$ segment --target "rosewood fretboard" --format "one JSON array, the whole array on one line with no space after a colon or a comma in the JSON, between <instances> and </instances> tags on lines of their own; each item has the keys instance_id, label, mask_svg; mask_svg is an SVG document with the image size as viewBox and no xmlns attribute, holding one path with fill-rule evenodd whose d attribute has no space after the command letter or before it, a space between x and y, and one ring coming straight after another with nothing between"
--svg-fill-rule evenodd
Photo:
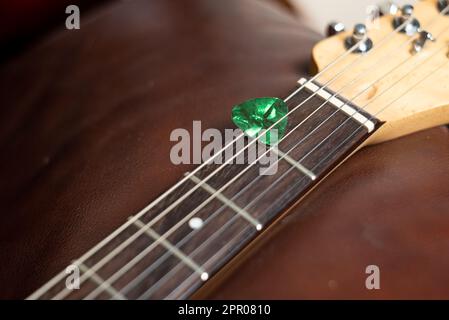
<instances>
[{"instance_id":1,"label":"rosewood fretboard","mask_svg":"<svg viewBox=\"0 0 449 320\"><path fill-rule=\"evenodd\" d=\"M206 275L213 275L256 237L259 232L256 227L259 223L265 227L296 201L353 151L380 126L380 121L328 90L316 92L319 85L303 81L299 82L306 85L306 90L301 90L288 101L290 110L302 103L301 107L288 117L287 137L278 145L280 157L276 175L259 175L260 164L249 167L238 179L232 179L246 168L249 164L229 164L217 174L203 182L221 164L209 164L144 213L133 217L110 237L78 261L81 279L80 288L70 291L66 289L66 275L63 271L29 298L45 298L140 299L187 298L205 282ZM194 217L203 225L196 229L188 222Z\"/></svg>"}]
</instances>

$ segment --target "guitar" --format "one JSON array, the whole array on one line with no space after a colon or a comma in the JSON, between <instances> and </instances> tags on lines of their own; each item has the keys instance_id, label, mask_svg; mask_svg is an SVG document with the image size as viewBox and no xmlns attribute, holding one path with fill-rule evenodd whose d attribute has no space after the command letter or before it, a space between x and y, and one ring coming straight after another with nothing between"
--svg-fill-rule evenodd
<instances>
[{"instance_id":1,"label":"guitar","mask_svg":"<svg viewBox=\"0 0 449 320\"><path fill-rule=\"evenodd\" d=\"M379 18L377 27L366 30L363 25L357 25L354 31L339 33L317 44L313 51L313 63L317 72L311 79L300 79L291 93L284 101L288 107L286 132L271 149L278 153L277 172L271 175L260 175L260 165L250 161L244 166L225 161L220 164L207 161L185 175L181 180L139 212L129 218L127 222L32 294L28 299L179 299L202 296L213 282L257 244L271 228L341 164L361 148L449 122L449 97L447 85L449 81L449 5L446 1L426 0L417 3L413 11L408 6L395 16L387 15ZM236 148L232 142L227 148Z\"/></svg>"}]
</instances>

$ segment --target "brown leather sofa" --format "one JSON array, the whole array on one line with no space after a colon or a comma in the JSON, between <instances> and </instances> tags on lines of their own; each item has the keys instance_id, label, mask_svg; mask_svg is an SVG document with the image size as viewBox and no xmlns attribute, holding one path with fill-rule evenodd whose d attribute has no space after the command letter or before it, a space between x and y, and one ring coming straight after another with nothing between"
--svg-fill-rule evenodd
<instances>
[{"instance_id":1,"label":"brown leather sofa","mask_svg":"<svg viewBox=\"0 0 449 320\"><path fill-rule=\"evenodd\" d=\"M0 298L24 298L74 259L85 252L176 181L190 167L174 166L169 160L169 134L174 128L191 126L192 120L201 119L204 126L218 128L232 127L229 106L253 96L285 96L300 76L307 73L312 45L321 38L282 7L271 2L229 0L225 1L201 0L193 1L138 0L108 3L82 14L81 30L69 31L59 26L36 41L29 48L6 59L0 67L0 144ZM306 205L283 220L269 239L207 296L215 298L449 298L449 132L447 127L439 127L364 149L349 160L317 188L305 201ZM381 267L381 290L365 289L365 267L371 263Z\"/></svg>"}]
</instances>

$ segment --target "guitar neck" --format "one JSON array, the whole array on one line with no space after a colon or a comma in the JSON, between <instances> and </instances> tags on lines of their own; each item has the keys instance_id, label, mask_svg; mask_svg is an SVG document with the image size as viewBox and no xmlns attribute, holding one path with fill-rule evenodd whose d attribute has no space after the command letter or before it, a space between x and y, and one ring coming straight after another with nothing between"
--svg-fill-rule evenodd
<instances>
[{"instance_id":1,"label":"guitar neck","mask_svg":"<svg viewBox=\"0 0 449 320\"><path fill-rule=\"evenodd\" d=\"M275 169L272 174L260 175L267 166L252 159L250 153L242 153L243 164L225 161L224 155L190 174L167 193L134 217L74 264L80 271L80 289L67 290L67 275L64 271L33 294L30 298L52 299L80 299L164 299L187 298L230 261L245 247L258 236L259 232L295 203L366 140L382 124L379 120L361 110L341 97L315 83L299 80L306 89L297 91L288 101L289 109L298 108L289 115L286 135L272 151L276 154ZM239 147L237 141L231 148L235 153Z\"/></svg>"}]
</instances>

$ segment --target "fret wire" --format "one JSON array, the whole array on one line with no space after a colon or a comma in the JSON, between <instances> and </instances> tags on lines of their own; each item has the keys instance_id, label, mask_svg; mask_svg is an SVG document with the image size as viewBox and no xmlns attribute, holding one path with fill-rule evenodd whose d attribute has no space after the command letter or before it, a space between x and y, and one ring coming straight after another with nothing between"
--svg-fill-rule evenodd
<instances>
[{"instance_id":1,"label":"fret wire","mask_svg":"<svg viewBox=\"0 0 449 320\"><path fill-rule=\"evenodd\" d=\"M180 263L173 268L166 274L136 299L140 300L145 299L151 296L157 289L156 287L160 285L159 282L163 282L170 278L170 275L176 273L180 267ZM234 239L247 232L249 233L251 238L255 233L254 228L251 228L247 225L245 225L238 235L234 237L224 246L217 251L213 256L219 255L224 250L229 248L230 244ZM194 251L201 251L202 248L207 246L209 242L214 238L210 237ZM218 230L222 231L225 230L224 225ZM237 220L235 216L227 222L230 223L233 219ZM210 259L203 265L207 265L207 264ZM170 293L167 297L171 294ZM246 240L248 239L243 239Z\"/></svg>"},{"instance_id":2,"label":"fret wire","mask_svg":"<svg viewBox=\"0 0 449 320\"><path fill-rule=\"evenodd\" d=\"M280 157L279 160L286 160L289 164L297 169L302 173L306 175L312 180L316 180L317 176L315 173L308 169L304 166L298 161L295 160L286 153L280 150L276 147L274 147L273 150L276 154ZM271 169L269 167L267 170Z\"/></svg>"},{"instance_id":3,"label":"fret wire","mask_svg":"<svg viewBox=\"0 0 449 320\"><path fill-rule=\"evenodd\" d=\"M258 231L262 229L262 224L256 219L251 216L246 210L239 207L233 202L221 194L221 192L216 190L207 184L203 182L203 188L210 193L213 197L218 199L227 206L234 210L234 211L240 215L249 222L255 226ZM201 180L196 177L194 175L190 177L196 184L200 184Z\"/></svg>"},{"instance_id":4,"label":"fret wire","mask_svg":"<svg viewBox=\"0 0 449 320\"><path fill-rule=\"evenodd\" d=\"M90 275L90 274L95 272L105 265L105 264L111 260L107 259L114 257L116 253L120 253L126 246L141 235L143 234L144 230L139 230L136 232L115 248L99 261L93 266L88 269L85 274L81 275L79 280L80 284L86 280ZM57 295L61 300L71 292L66 289L63 289ZM78 261L74 263L78 265L82 263Z\"/></svg>"},{"instance_id":5,"label":"fret wire","mask_svg":"<svg viewBox=\"0 0 449 320\"><path fill-rule=\"evenodd\" d=\"M127 228L130 224L129 223L124 225L118 229L89 251L79 259L80 261L86 259L91 256L107 243L112 238L118 235L122 231ZM30 298L35 298L40 296L46 290L50 288L64 277L64 273L61 273L57 276L56 276L30 296ZM182 184L182 180L174 186L148 206L139 212L138 215L142 215L151 208L155 206L159 202L180 185ZM312 81L322 74L332 65L336 64L338 60L343 58L346 55L344 54L335 60L319 73L308 81ZM404 26L407 22L406 20L403 25L400 26L396 29L388 36L384 38L381 42L385 40L394 34ZM297 90L290 96L286 100L290 98L300 91L304 87L302 87ZM354 45L354 49L358 48L358 44ZM231 145L238 139L237 137L234 141L228 145ZM203 163L202 167L203 166L207 163ZM201 166L196 169L199 170ZM296 110L299 106L295 107ZM221 152L224 150L222 148ZM293 112L294 110L290 111Z\"/></svg>"},{"instance_id":6,"label":"fret wire","mask_svg":"<svg viewBox=\"0 0 449 320\"><path fill-rule=\"evenodd\" d=\"M402 77L397 81L390 87L385 90L375 98L363 106L362 109L364 109L367 105L371 104L374 100L381 96L390 90L408 76L416 70L412 68L412 70ZM432 60L430 59L437 54L442 50L446 49L446 45L442 47L429 57L425 59L423 64ZM329 135L322 141L321 141L319 145L320 145L332 135L341 128L344 123L345 123L352 118L348 118L342 124ZM354 133L349 136L351 137L361 128L366 124L362 123L354 132ZM316 148L316 147L313 149L300 160L298 161L302 161L304 159L313 152ZM370 118L365 120L365 122L367 122L375 118L372 115ZM337 150L342 144L342 143L335 149ZM445 30L440 33L441 34L443 33L448 30ZM433 73L432 71L428 76L432 75ZM420 80L418 84L422 82L424 80ZM288 171L292 170L294 168L290 168ZM358 112L354 109L354 113ZM422 66L422 64L421 63L418 67ZM318 166L318 165L314 167L315 168L319 167ZM446 61L443 65L447 63ZM348 139L346 137L345 141ZM292 149L296 147L296 146L292 148ZM320 163L322 162L324 161L320 161ZM304 178L300 180L302 181ZM427 78L426 76L424 79ZM324 158L327 159L328 157Z\"/></svg>"},{"instance_id":7,"label":"fret wire","mask_svg":"<svg viewBox=\"0 0 449 320\"><path fill-rule=\"evenodd\" d=\"M89 277L89 279L90 279L95 282L98 286L102 288L102 290L107 292L110 296L120 300L127 300L126 297L117 291L115 289L112 285L103 279L98 275L95 273L91 273ZM89 269L88 267L81 263L77 265L79 269L83 272L87 273ZM57 300L60 299L57 295L53 299Z\"/></svg>"},{"instance_id":8,"label":"fret wire","mask_svg":"<svg viewBox=\"0 0 449 320\"><path fill-rule=\"evenodd\" d=\"M208 275L205 270L169 242L166 239L167 236L162 236L160 235L150 228L149 228L144 231L157 242L156 243L160 242L165 248L187 265L201 277L201 280L205 281L208 279ZM136 220L134 223L140 228L145 228L145 224L139 220Z\"/></svg>"}]
</instances>

